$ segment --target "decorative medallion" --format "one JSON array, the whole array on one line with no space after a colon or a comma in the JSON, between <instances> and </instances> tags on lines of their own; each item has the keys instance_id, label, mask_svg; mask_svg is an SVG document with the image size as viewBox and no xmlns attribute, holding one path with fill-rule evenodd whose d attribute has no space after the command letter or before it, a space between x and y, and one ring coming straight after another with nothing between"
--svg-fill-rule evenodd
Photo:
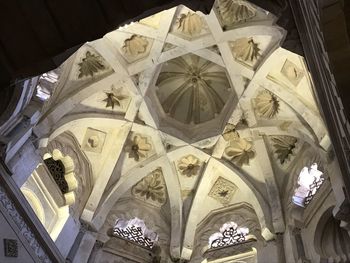
<instances>
[{"instance_id":1,"label":"decorative medallion","mask_svg":"<svg viewBox=\"0 0 350 263\"><path fill-rule=\"evenodd\" d=\"M231 159L236 165L241 166L244 164L249 165L249 161L255 156L255 153L253 149L253 144L245 139L239 138L238 140L234 140L230 141L229 146L225 149L225 153L229 159Z\"/></svg>"},{"instance_id":2,"label":"decorative medallion","mask_svg":"<svg viewBox=\"0 0 350 263\"><path fill-rule=\"evenodd\" d=\"M158 87L157 94L164 111L171 117L185 124L199 124L214 119L222 110L226 102L232 93L232 89L224 68L212 62L192 54L189 54L184 56L173 59L163 64L162 69L156 84Z\"/></svg>"},{"instance_id":3,"label":"decorative medallion","mask_svg":"<svg viewBox=\"0 0 350 263\"><path fill-rule=\"evenodd\" d=\"M236 130L236 125L230 124L231 123L227 124L223 133L223 138L226 140L224 141L238 140L240 138L239 134Z\"/></svg>"},{"instance_id":4,"label":"decorative medallion","mask_svg":"<svg viewBox=\"0 0 350 263\"><path fill-rule=\"evenodd\" d=\"M230 43L231 49L233 53L235 58L244 62L253 62L257 60L259 56L261 56L259 45L259 43L254 42L253 38L244 38L236 40Z\"/></svg>"},{"instance_id":5,"label":"decorative medallion","mask_svg":"<svg viewBox=\"0 0 350 263\"><path fill-rule=\"evenodd\" d=\"M275 149L274 153L277 154L277 158L278 158L281 164L283 164L287 162L290 158L290 156L294 154L293 151L295 149L297 141L298 141L297 138L290 136L272 136L271 139L274 144L273 145L274 149Z\"/></svg>"},{"instance_id":6,"label":"decorative medallion","mask_svg":"<svg viewBox=\"0 0 350 263\"><path fill-rule=\"evenodd\" d=\"M224 28L231 27L239 23L241 23L251 19L256 16L256 10L247 1L239 0L218 0L217 8L220 19Z\"/></svg>"},{"instance_id":7,"label":"decorative medallion","mask_svg":"<svg viewBox=\"0 0 350 263\"><path fill-rule=\"evenodd\" d=\"M82 59L82 62L78 63L79 69L80 74L79 72L78 78L81 78L85 76L89 76L93 77L94 74L98 72L106 69L106 68L102 61L102 57L98 55L94 54L89 51L87 51L85 55L85 58Z\"/></svg>"},{"instance_id":8,"label":"decorative medallion","mask_svg":"<svg viewBox=\"0 0 350 263\"><path fill-rule=\"evenodd\" d=\"M129 153L129 158L134 158L135 161L139 161L141 157L142 158L147 158L149 153L152 149L152 145L149 142L147 137L144 137L139 134L136 134L131 141L129 138L126 143L125 151Z\"/></svg>"},{"instance_id":9,"label":"decorative medallion","mask_svg":"<svg viewBox=\"0 0 350 263\"><path fill-rule=\"evenodd\" d=\"M177 30L186 35L191 36L189 37L197 36L200 34L203 28L203 23L202 19L198 14L189 12L186 14L181 14L177 21Z\"/></svg>"},{"instance_id":10,"label":"decorative medallion","mask_svg":"<svg viewBox=\"0 0 350 263\"><path fill-rule=\"evenodd\" d=\"M282 75L284 75L294 86L298 86L298 85L303 77L304 77L304 72L299 68L292 62L287 59L284 64L281 71Z\"/></svg>"},{"instance_id":11,"label":"decorative medallion","mask_svg":"<svg viewBox=\"0 0 350 263\"><path fill-rule=\"evenodd\" d=\"M131 37L125 40L122 49L125 54L131 57L136 57L146 52L149 44L149 42L145 37L138 35L132 35Z\"/></svg>"},{"instance_id":12,"label":"decorative medallion","mask_svg":"<svg viewBox=\"0 0 350 263\"><path fill-rule=\"evenodd\" d=\"M117 89L114 88L114 86L113 84L110 91L105 91L106 97L103 101L104 102L106 102L106 106L104 107L108 108L111 107L112 109L113 110L115 106L121 107L121 103L122 101L127 99L128 98L127 96L122 94L122 89L121 87Z\"/></svg>"},{"instance_id":13,"label":"decorative medallion","mask_svg":"<svg viewBox=\"0 0 350 263\"><path fill-rule=\"evenodd\" d=\"M258 96L255 99L255 104L257 113L261 116L270 119L276 116L279 111L280 107L280 103L277 97L271 92L267 90L262 90L264 91L259 92Z\"/></svg>"},{"instance_id":14,"label":"decorative medallion","mask_svg":"<svg viewBox=\"0 0 350 263\"><path fill-rule=\"evenodd\" d=\"M106 136L106 133L92 128L87 128L83 141L82 145L82 149L85 151L99 153L101 153L103 148Z\"/></svg>"},{"instance_id":15,"label":"decorative medallion","mask_svg":"<svg viewBox=\"0 0 350 263\"><path fill-rule=\"evenodd\" d=\"M181 174L187 176L187 177L191 177L197 175L200 170L201 165L199 159L192 155L188 155L188 156L181 158L179 162L178 163L178 169L179 169Z\"/></svg>"},{"instance_id":16,"label":"decorative medallion","mask_svg":"<svg viewBox=\"0 0 350 263\"><path fill-rule=\"evenodd\" d=\"M161 169L157 169L137 183L132 189L132 194L136 197L144 201L148 201L155 202L161 205L165 203L166 199L166 187L164 182L163 175Z\"/></svg>"},{"instance_id":17,"label":"decorative medallion","mask_svg":"<svg viewBox=\"0 0 350 263\"><path fill-rule=\"evenodd\" d=\"M3 239L4 243L4 256L7 257L18 257L18 244L17 240L13 239Z\"/></svg>"},{"instance_id":18,"label":"decorative medallion","mask_svg":"<svg viewBox=\"0 0 350 263\"><path fill-rule=\"evenodd\" d=\"M236 185L234 184L230 181L221 177L219 177L211 189L209 193L209 196L213 198L219 202L224 205L228 205L230 202L237 189Z\"/></svg>"},{"instance_id":19,"label":"decorative medallion","mask_svg":"<svg viewBox=\"0 0 350 263\"><path fill-rule=\"evenodd\" d=\"M220 229L220 232L215 233L209 237L209 247L212 248L219 248L234 245L246 241L246 238L249 233L249 229L244 227L238 227L237 223L231 222L227 222L229 223L225 223Z\"/></svg>"}]
</instances>

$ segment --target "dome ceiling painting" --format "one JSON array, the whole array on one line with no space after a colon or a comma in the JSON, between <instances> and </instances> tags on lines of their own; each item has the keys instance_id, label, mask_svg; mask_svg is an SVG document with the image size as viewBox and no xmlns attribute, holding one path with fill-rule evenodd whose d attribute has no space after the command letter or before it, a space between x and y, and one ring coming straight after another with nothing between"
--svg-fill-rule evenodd
<instances>
[{"instance_id":1,"label":"dome ceiling painting","mask_svg":"<svg viewBox=\"0 0 350 263\"><path fill-rule=\"evenodd\" d=\"M236 222L239 228L249 227L256 240L264 242L273 240L276 233L284 232L287 223L283 218L283 210L289 207L293 193L293 177L307 158L325 160L330 146L329 139L312 93L312 84L303 58L280 47L286 32L275 24L273 15L244 0L217 0L209 16L193 11L184 6L169 9L137 22L129 24L107 34L102 38L84 45L60 67L60 76L53 94L45 104L44 113L35 131L43 151L49 142L60 138L62 134L70 134L80 146L80 150L89 163L93 179L93 188L80 219L90 225L102 242L107 242L111 238L107 233L117 218L128 221L134 218L141 218L147 227L158 234L162 258L183 259L201 263L208 244L203 241L219 230L225 222ZM214 220L221 223L211 230L208 224Z\"/></svg>"}]
</instances>

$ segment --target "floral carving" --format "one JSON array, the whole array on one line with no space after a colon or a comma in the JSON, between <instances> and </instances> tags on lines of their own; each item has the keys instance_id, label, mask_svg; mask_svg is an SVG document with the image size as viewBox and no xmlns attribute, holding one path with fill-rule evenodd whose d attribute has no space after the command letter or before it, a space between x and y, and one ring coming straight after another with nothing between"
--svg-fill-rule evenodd
<instances>
[{"instance_id":1,"label":"floral carving","mask_svg":"<svg viewBox=\"0 0 350 263\"><path fill-rule=\"evenodd\" d=\"M218 3L217 9L223 24L225 27L229 27L234 25L238 23L244 22L256 16L256 11L248 2L241 0L219 0Z\"/></svg>"},{"instance_id":2,"label":"floral carving","mask_svg":"<svg viewBox=\"0 0 350 263\"><path fill-rule=\"evenodd\" d=\"M209 196L215 199L224 205L229 204L233 196L237 189L236 185L234 184L230 181L221 177L219 177L211 189L209 193Z\"/></svg>"},{"instance_id":3,"label":"floral carving","mask_svg":"<svg viewBox=\"0 0 350 263\"><path fill-rule=\"evenodd\" d=\"M257 111L260 116L267 118L272 118L276 116L279 111L280 107L280 104L278 99L274 94L267 90L262 90L258 95L255 100L256 108Z\"/></svg>"},{"instance_id":4,"label":"floral carving","mask_svg":"<svg viewBox=\"0 0 350 263\"><path fill-rule=\"evenodd\" d=\"M186 14L181 14L180 18L177 21L177 29L183 33L192 37L200 34L203 28L203 24L202 19L198 14L189 12Z\"/></svg>"},{"instance_id":5,"label":"floral carving","mask_svg":"<svg viewBox=\"0 0 350 263\"><path fill-rule=\"evenodd\" d=\"M245 62L252 62L258 59L259 56L261 56L259 45L259 43L254 42L253 38L243 38L235 41L231 43L231 49L235 56L235 58L241 60Z\"/></svg>"},{"instance_id":6,"label":"floral carving","mask_svg":"<svg viewBox=\"0 0 350 263\"><path fill-rule=\"evenodd\" d=\"M200 169L200 163L199 159L192 155L188 155L188 156L181 158L181 159L178 164L178 169L180 170L181 174L186 176L189 177L196 175L197 175Z\"/></svg>"},{"instance_id":7,"label":"floral carving","mask_svg":"<svg viewBox=\"0 0 350 263\"><path fill-rule=\"evenodd\" d=\"M84 58L81 60L83 61L78 64L79 68L79 70L80 72L78 77L81 78L85 76L92 76L99 71L103 70L106 68L102 61L102 60L101 56L94 54L89 51L87 51Z\"/></svg>"},{"instance_id":8,"label":"floral carving","mask_svg":"<svg viewBox=\"0 0 350 263\"><path fill-rule=\"evenodd\" d=\"M237 140L232 140L229 145L225 150L226 155L235 163L239 166L241 166L244 164L249 165L249 161L255 156L255 153L253 149L253 144L245 139L240 138Z\"/></svg>"},{"instance_id":9,"label":"floral carving","mask_svg":"<svg viewBox=\"0 0 350 263\"><path fill-rule=\"evenodd\" d=\"M82 149L85 151L100 153L101 153L103 148L106 135L106 133L102 131L96 130L91 128L87 128L82 145Z\"/></svg>"},{"instance_id":10,"label":"floral carving","mask_svg":"<svg viewBox=\"0 0 350 263\"><path fill-rule=\"evenodd\" d=\"M132 140L128 139L125 150L129 153L129 158L134 158L135 161L139 161L141 157L142 158L146 158L148 156L148 152L152 150L152 146L148 141L147 137L144 137L138 134L136 134L133 138Z\"/></svg>"},{"instance_id":11,"label":"floral carving","mask_svg":"<svg viewBox=\"0 0 350 263\"><path fill-rule=\"evenodd\" d=\"M127 96L123 95L122 92L122 88L116 89L115 90L114 85L112 85L111 91L109 91L105 92L106 96L106 98L102 101L106 102L106 106L104 107L108 108L111 107L113 110L116 104L119 108L121 105L121 101L127 99Z\"/></svg>"},{"instance_id":12,"label":"floral carving","mask_svg":"<svg viewBox=\"0 0 350 263\"><path fill-rule=\"evenodd\" d=\"M231 123L227 124L223 133L223 137L226 141L237 140L239 139L239 134L236 130L236 125L230 124Z\"/></svg>"},{"instance_id":13,"label":"floral carving","mask_svg":"<svg viewBox=\"0 0 350 263\"><path fill-rule=\"evenodd\" d=\"M297 86L299 84L301 80L304 76L304 72L299 68L292 62L287 59L284 64L282 68L281 73L295 86Z\"/></svg>"},{"instance_id":14,"label":"floral carving","mask_svg":"<svg viewBox=\"0 0 350 263\"><path fill-rule=\"evenodd\" d=\"M146 38L139 35L132 35L131 37L125 40L122 49L125 54L131 56L131 57L135 57L146 52L149 44L149 42Z\"/></svg>"},{"instance_id":15,"label":"floral carving","mask_svg":"<svg viewBox=\"0 0 350 263\"><path fill-rule=\"evenodd\" d=\"M275 149L275 154L277 154L277 158L279 159L281 164L283 164L290 159L290 156L293 155L293 150L294 150L296 146L297 140L295 137L287 136L273 136L271 139L274 144L272 145Z\"/></svg>"},{"instance_id":16,"label":"floral carving","mask_svg":"<svg viewBox=\"0 0 350 263\"><path fill-rule=\"evenodd\" d=\"M166 200L166 190L162 173L161 169L157 169L137 183L132 189L132 191L133 195L142 199L146 200L155 201L161 204L164 204Z\"/></svg>"}]
</instances>

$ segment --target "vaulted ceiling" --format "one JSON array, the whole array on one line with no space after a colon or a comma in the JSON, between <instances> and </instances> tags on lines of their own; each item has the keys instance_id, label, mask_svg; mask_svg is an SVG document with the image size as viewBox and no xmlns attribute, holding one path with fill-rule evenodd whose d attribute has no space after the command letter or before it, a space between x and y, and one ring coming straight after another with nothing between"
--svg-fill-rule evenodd
<instances>
[{"instance_id":1,"label":"vaulted ceiling","mask_svg":"<svg viewBox=\"0 0 350 263\"><path fill-rule=\"evenodd\" d=\"M232 220L248 226L260 240L271 240L276 233L284 231L286 223L285 212L291 208L291 199L299 171L310 162L326 163L326 158L330 145L328 136L312 93L312 83L303 58L281 47L287 32L274 24L276 16L250 3L237 1L235 6L228 6L226 0L218 0L208 16L181 5L119 28L107 34L102 38L85 44L59 68L60 76L53 94L45 106L43 116L35 130L43 148L51 141L59 140L62 134L73 134L91 167L93 179L93 189L82 214L82 219L100 233L99 239L108 240L107 230L113 226L116 218L141 217L148 226L159 234L162 253L173 258L201 259L201 252L209 234L218 231L219 223Z\"/></svg>"}]
</instances>

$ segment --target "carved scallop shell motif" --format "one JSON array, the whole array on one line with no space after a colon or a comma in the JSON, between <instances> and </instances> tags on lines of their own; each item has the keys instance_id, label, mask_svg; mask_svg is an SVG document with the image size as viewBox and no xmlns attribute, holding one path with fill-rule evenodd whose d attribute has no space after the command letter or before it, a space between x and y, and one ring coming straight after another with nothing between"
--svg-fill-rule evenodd
<instances>
[{"instance_id":1,"label":"carved scallop shell motif","mask_svg":"<svg viewBox=\"0 0 350 263\"><path fill-rule=\"evenodd\" d=\"M259 56L261 56L259 45L259 43L257 43L252 39L254 38L243 38L237 40L233 42L231 42L231 49L236 59L243 60L241 61L248 62L252 62L258 59Z\"/></svg>"},{"instance_id":2,"label":"carved scallop shell motif","mask_svg":"<svg viewBox=\"0 0 350 263\"><path fill-rule=\"evenodd\" d=\"M202 19L198 14L189 12L186 14L181 14L177 21L177 30L178 30L184 34L190 36L190 37L197 36L200 34L203 28L203 23Z\"/></svg>"},{"instance_id":3,"label":"carved scallop shell motif","mask_svg":"<svg viewBox=\"0 0 350 263\"><path fill-rule=\"evenodd\" d=\"M218 0L218 4L217 8L223 24L225 25L223 26L232 26L238 23L247 21L247 20L251 19L256 16L256 10L250 4L245 1L239 0Z\"/></svg>"},{"instance_id":4,"label":"carved scallop shell motif","mask_svg":"<svg viewBox=\"0 0 350 263\"><path fill-rule=\"evenodd\" d=\"M125 54L132 57L136 57L141 54L145 53L149 44L149 41L145 38L139 35L132 35L131 37L125 40L122 49Z\"/></svg>"},{"instance_id":5,"label":"carved scallop shell motif","mask_svg":"<svg viewBox=\"0 0 350 263\"><path fill-rule=\"evenodd\" d=\"M274 152L279 160L281 165L285 163L290 160L291 156L294 155L294 151L296 147L297 142L297 138L291 136L287 136L283 135L284 136L272 136L271 139L272 143L273 141Z\"/></svg>"},{"instance_id":6,"label":"carved scallop shell motif","mask_svg":"<svg viewBox=\"0 0 350 263\"><path fill-rule=\"evenodd\" d=\"M258 96L255 99L255 104L257 113L261 116L270 119L276 116L279 111L280 107L280 103L278 99L274 94L267 90L262 90L264 91L259 92Z\"/></svg>"}]
</instances>

